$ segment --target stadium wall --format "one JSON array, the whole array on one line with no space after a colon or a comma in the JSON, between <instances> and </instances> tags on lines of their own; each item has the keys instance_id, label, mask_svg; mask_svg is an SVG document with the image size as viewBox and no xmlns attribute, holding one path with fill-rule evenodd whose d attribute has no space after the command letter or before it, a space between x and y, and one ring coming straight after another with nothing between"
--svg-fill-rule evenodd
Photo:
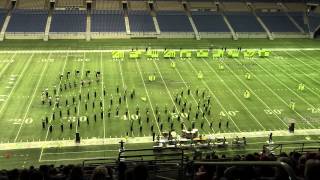
<instances>
[{"instance_id":1,"label":"stadium wall","mask_svg":"<svg viewBox=\"0 0 320 180\"><path fill-rule=\"evenodd\" d=\"M5 39L43 39L44 37L44 32L42 33L28 33L12 32L8 32L6 33L5 34Z\"/></svg>"}]
</instances>

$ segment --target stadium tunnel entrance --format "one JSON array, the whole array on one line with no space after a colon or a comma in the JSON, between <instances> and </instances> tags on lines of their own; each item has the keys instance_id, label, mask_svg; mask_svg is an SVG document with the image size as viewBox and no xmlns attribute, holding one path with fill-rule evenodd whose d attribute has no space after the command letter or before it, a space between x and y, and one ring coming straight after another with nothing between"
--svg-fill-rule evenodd
<instances>
[{"instance_id":1,"label":"stadium tunnel entrance","mask_svg":"<svg viewBox=\"0 0 320 180\"><path fill-rule=\"evenodd\" d=\"M320 39L320 27L319 25L314 34L314 39Z\"/></svg>"}]
</instances>

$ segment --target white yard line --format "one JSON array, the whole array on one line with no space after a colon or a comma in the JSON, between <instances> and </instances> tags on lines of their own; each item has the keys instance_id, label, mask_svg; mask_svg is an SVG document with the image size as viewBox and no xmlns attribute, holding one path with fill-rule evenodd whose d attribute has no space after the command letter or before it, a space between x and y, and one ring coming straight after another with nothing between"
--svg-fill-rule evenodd
<instances>
[{"instance_id":1,"label":"white yard line","mask_svg":"<svg viewBox=\"0 0 320 180\"><path fill-rule=\"evenodd\" d=\"M301 81L300 81L293 76L288 73L274 64L270 59L267 58L265 59L275 67L280 70L280 71L288 76L296 82L297 82L297 84L301 83ZM310 88L308 87L305 88L307 89L313 94L319 97L320 99L320 95ZM308 77L306 74L301 71L304 75Z\"/></svg>"},{"instance_id":2,"label":"white yard line","mask_svg":"<svg viewBox=\"0 0 320 180\"><path fill-rule=\"evenodd\" d=\"M220 107L224 112L228 112L225 107L224 107L220 101L209 87L205 81L203 80L200 81L205 85L207 90L209 90L209 91L216 101ZM239 132L241 132L240 128L237 125L231 116L228 113L227 117L230 121L231 119L231 121ZM198 72L192 64L188 61L187 61L193 70L195 74L196 73Z\"/></svg>"},{"instance_id":3,"label":"white yard line","mask_svg":"<svg viewBox=\"0 0 320 180\"><path fill-rule=\"evenodd\" d=\"M186 88L188 88L186 81L184 79L180 73L177 67L175 68L174 68L177 73L182 81ZM191 96L195 103L197 103L197 101L194 96L192 92L191 95ZM205 117L206 122L207 120L208 125L210 125L210 123L206 116ZM215 132L213 128L209 128L211 129L214 134ZM203 110L200 108L201 113L203 113ZM173 62L171 59L170 57L170 61Z\"/></svg>"},{"instance_id":4,"label":"white yard line","mask_svg":"<svg viewBox=\"0 0 320 180\"><path fill-rule=\"evenodd\" d=\"M103 64L102 62L103 58L102 51L100 54L100 60L101 76L101 92L102 104L103 110L105 109L105 105L104 100L105 99L104 95L103 91L104 93L104 79ZM103 116L103 139L107 138L106 137L106 129L105 116Z\"/></svg>"},{"instance_id":5,"label":"white yard line","mask_svg":"<svg viewBox=\"0 0 320 180\"><path fill-rule=\"evenodd\" d=\"M298 61L311 69L316 72L320 72L319 69L315 68L312 66L308 64L296 57L290 54L286 51L282 51L284 52L291 57L297 60Z\"/></svg>"},{"instance_id":6,"label":"white yard line","mask_svg":"<svg viewBox=\"0 0 320 180\"><path fill-rule=\"evenodd\" d=\"M272 109L269 105L258 96L247 84L248 83L246 83L240 78L239 77L231 68L222 61L221 61L224 65L224 67L225 65L227 69L228 67L229 72L231 72L241 83L243 85L257 98L259 102L263 104L267 109ZM284 126L288 128L288 125L275 113L273 113L279 121L280 120L284 125ZM253 74L251 71L244 66L248 72L251 72L249 73ZM239 63L236 59L235 61L238 63Z\"/></svg>"},{"instance_id":7,"label":"white yard line","mask_svg":"<svg viewBox=\"0 0 320 180\"><path fill-rule=\"evenodd\" d=\"M62 70L61 74L62 73L64 73L65 69L68 59L69 53L67 53L64 63ZM41 150L39 158L39 163L40 161L41 160L44 149L44 147L41 147ZM49 133L49 125L46 132L45 141L46 143ZM57 87L60 87L61 83L61 79L60 78L59 83ZM58 89L57 94L58 96L60 92L60 91ZM50 122L48 123L51 123L52 119L53 118L50 118ZM54 112L55 107L54 105L53 110Z\"/></svg>"},{"instance_id":8,"label":"white yard line","mask_svg":"<svg viewBox=\"0 0 320 180\"><path fill-rule=\"evenodd\" d=\"M257 75L255 78L264 86L271 92L282 102L287 106L289 106L289 104L283 100L283 98L281 97L273 90L266 84L262 81L260 79ZM287 123L285 123L276 113L272 113L287 127L288 127ZM293 110L300 118L304 119L304 117L299 113L295 110ZM247 68L248 67L243 66L247 71L248 72L252 74L255 74L252 71ZM246 86L251 92L255 94L253 90L248 86L246 84ZM233 60L239 64L242 64L237 60ZM256 97L260 97L258 96L256 95ZM260 101L264 102L263 100ZM315 128L314 126L311 127ZM269 109L271 109L270 106ZM235 76L237 76L236 74Z\"/></svg>"},{"instance_id":9,"label":"white yard line","mask_svg":"<svg viewBox=\"0 0 320 180\"><path fill-rule=\"evenodd\" d=\"M284 83L271 73L263 67L257 63L255 62L253 62L257 65L264 71L268 74L269 74L269 78L270 76L274 79L287 89L293 94L296 96L306 104L311 107L314 108L315 108L315 107L302 97L291 89Z\"/></svg>"},{"instance_id":10,"label":"white yard line","mask_svg":"<svg viewBox=\"0 0 320 180\"><path fill-rule=\"evenodd\" d=\"M10 58L10 62L6 63L5 67L3 68L2 69L0 73L0 78L1 78L5 71L6 71L10 64L14 63L12 62L11 62L16 55L18 53L14 53Z\"/></svg>"},{"instance_id":11,"label":"white yard line","mask_svg":"<svg viewBox=\"0 0 320 180\"><path fill-rule=\"evenodd\" d=\"M22 120L21 124L14 140L14 142L16 142L19 136L22 129L27 116L29 115L30 108L33 102L37 92L40 84L44 76L44 73L47 69L48 65L48 61L47 61L44 68L43 69L37 83L32 95L31 99L28 105L25 113ZM47 59L49 59L51 55L50 52Z\"/></svg>"},{"instance_id":12,"label":"white yard line","mask_svg":"<svg viewBox=\"0 0 320 180\"><path fill-rule=\"evenodd\" d=\"M2 117L2 114L4 109L7 105L14 91L18 85L20 81L24 75L24 74L26 70L29 66L32 59L34 55L33 53L29 58L26 65L24 65L24 66L21 73L18 78L18 79L13 87L10 92L8 96L6 101L5 102L2 106L0 110L0 114Z\"/></svg>"},{"instance_id":13,"label":"white yard line","mask_svg":"<svg viewBox=\"0 0 320 180\"><path fill-rule=\"evenodd\" d=\"M80 80L82 80L84 72L84 64L86 56L85 51L83 55L84 56L82 61L81 74ZM77 117L79 118L80 113L81 105L81 100L82 102L84 98L82 98L82 99L78 101L77 112ZM82 89L82 85L79 84L79 93L81 96ZM75 130L77 134L78 131L78 125L75 125ZM80 121L79 119L77 120Z\"/></svg>"},{"instance_id":14,"label":"white yard line","mask_svg":"<svg viewBox=\"0 0 320 180\"><path fill-rule=\"evenodd\" d=\"M150 107L153 113L154 118L153 120L155 123L158 129L160 135L161 133L157 120L156 122L157 116L156 118L155 112L153 108L153 107L150 96L149 97L149 93L145 83L145 80L144 80L140 66L136 58L135 61L138 68L141 79L143 83L144 87L148 100Z\"/></svg>"},{"instance_id":15,"label":"white yard line","mask_svg":"<svg viewBox=\"0 0 320 180\"><path fill-rule=\"evenodd\" d=\"M123 89L126 89L124 78L122 70L122 68L120 60L118 60L119 64L118 62L119 66L119 68L121 77L122 85ZM128 117L129 115L128 119L131 124L133 121L131 121L131 117L128 103L127 98L126 97L125 99L126 107L128 111ZM132 131L133 136L134 136L134 132ZM120 98L122 98L121 96Z\"/></svg>"},{"instance_id":16,"label":"white yard line","mask_svg":"<svg viewBox=\"0 0 320 180\"><path fill-rule=\"evenodd\" d=\"M207 65L211 71L212 72L214 73L225 86L238 101L242 106L258 124L263 130L267 130L266 129L261 123L252 113L249 109L239 98L231 89L228 84L224 82L224 81L212 67L206 60L202 59ZM241 82L241 79L240 80Z\"/></svg>"},{"instance_id":17,"label":"white yard line","mask_svg":"<svg viewBox=\"0 0 320 180\"><path fill-rule=\"evenodd\" d=\"M108 138L108 142L103 138L83 139L80 144L77 143L73 140L68 140L46 141L20 142L16 143L0 143L0 150L15 150L19 149L52 148L75 147L81 147L99 145L118 145L120 140L124 140L128 144L152 143L152 136L146 136L144 137L140 137L118 138ZM272 131L274 137L282 137L305 136L316 136L320 135L320 129L296 129L294 133L291 133L286 130L264 131L243 132L239 132L217 133L213 135L208 134L207 137L226 137L226 139L230 140L236 137L236 136L240 137L253 138L261 138L265 137L267 139ZM40 153L43 154L45 153Z\"/></svg>"},{"instance_id":18,"label":"white yard line","mask_svg":"<svg viewBox=\"0 0 320 180\"><path fill-rule=\"evenodd\" d=\"M171 100L177 112L180 114L179 108L177 107L173 99L170 91L165 81L164 80L164 79L160 70L156 62L154 61L156 60L152 60L155 65L156 68L160 76L160 78L161 78L164 85ZM187 129L185 125L185 123L183 123L183 125L185 128L186 129Z\"/></svg>"}]
</instances>

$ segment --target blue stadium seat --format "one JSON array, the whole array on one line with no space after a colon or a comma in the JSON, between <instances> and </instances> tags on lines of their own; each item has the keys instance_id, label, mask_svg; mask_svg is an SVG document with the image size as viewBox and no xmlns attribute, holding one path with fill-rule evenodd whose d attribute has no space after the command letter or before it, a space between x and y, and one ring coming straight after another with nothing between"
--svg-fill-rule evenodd
<instances>
[{"instance_id":1,"label":"blue stadium seat","mask_svg":"<svg viewBox=\"0 0 320 180\"><path fill-rule=\"evenodd\" d=\"M225 14L231 25L237 33L238 32L265 32L261 25L259 23L254 15L250 12L226 12Z\"/></svg>"},{"instance_id":2,"label":"blue stadium seat","mask_svg":"<svg viewBox=\"0 0 320 180\"><path fill-rule=\"evenodd\" d=\"M1 9L0 10L0 28L2 28L4 22L7 14L7 10Z\"/></svg>"},{"instance_id":3,"label":"blue stadium seat","mask_svg":"<svg viewBox=\"0 0 320 180\"><path fill-rule=\"evenodd\" d=\"M302 27L305 32L306 32L310 31L308 29L308 25L304 23L304 13L302 12L289 12L289 14L298 24L298 26L299 24L301 28Z\"/></svg>"},{"instance_id":4,"label":"blue stadium seat","mask_svg":"<svg viewBox=\"0 0 320 180\"><path fill-rule=\"evenodd\" d=\"M290 20L285 13L281 12L272 12L268 13L262 12L258 12L257 14L262 20L272 33L273 32L299 32L299 31L296 27Z\"/></svg>"},{"instance_id":5,"label":"blue stadium seat","mask_svg":"<svg viewBox=\"0 0 320 180\"><path fill-rule=\"evenodd\" d=\"M55 10L53 13L51 27L50 32L85 32L86 30L86 11L74 10L65 10L63 11L59 10Z\"/></svg>"},{"instance_id":6,"label":"blue stadium seat","mask_svg":"<svg viewBox=\"0 0 320 180\"><path fill-rule=\"evenodd\" d=\"M123 12L119 10L95 10L92 12L91 19L91 31L94 32L124 32L126 31L124 19Z\"/></svg>"},{"instance_id":7,"label":"blue stadium seat","mask_svg":"<svg viewBox=\"0 0 320 180\"><path fill-rule=\"evenodd\" d=\"M157 14L157 18L161 32L193 32L193 30L189 20L185 13L181 11L158 11Z\"/></svg>"},{"instance_id":8,"label":"blue stadium seat","mask_svg":"<svg viewBox=\"0 0 320 180\"><path fill-rule=\"evenodd\" d=\"M7 32L43 32L45 31L46 21L47 23L48 12L45 10L13 10L11 18L9 24L7 28Z\"/></svg>"},{"instance_id":9,"label":"blue stadium seat","mask_svg":"<svg viewBox=\"0 0 320 180\"><path fill-rule=\"evenodd\" d=\"M320 14L312 13L309 14L309 19L310 31L313 32L317 30L317 29L320 25Z\"/></svg>"},{"instance_id":10,"label":"blue stadium seat","mask_svg":"<svg viewBox=\"0 0 320 180\"><path fill-rule=\"evenodd\" d=\"M216 12L198 11L194 11L196 12L192 12L192 17L196 26L198 31L201 32L230 32L220 13Z\"/></svg>"},{"instance_id":11,"label":"blue stadium seat","mask_svg":"<svg viewBox=\"0 0 320 180\"><path fill-rule=\"evenodd\" d=\"M155 29L154 24L152 18L147 11L129 11L128 14L130 25L130 30L133 32L155 32Z\"/></svg>"}]
</instances>

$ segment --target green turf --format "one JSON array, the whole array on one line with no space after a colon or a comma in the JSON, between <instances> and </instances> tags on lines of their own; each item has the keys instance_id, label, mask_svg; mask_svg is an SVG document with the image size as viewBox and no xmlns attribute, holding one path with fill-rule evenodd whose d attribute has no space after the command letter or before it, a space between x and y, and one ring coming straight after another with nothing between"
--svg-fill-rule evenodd
<instances>
[{"instance_id":1,"label":"green turf","mask_svg":"<svg viewBox=\"0 0 320 180\"><path fill-rule=\"evenodd\" d=\"M110 52L33 53L15 53L14 51L0 54L0 143L14 143L38 141L50 141L74 139L75 132L80 132L82 139L126 137L127 131L130 137L138 137L151 136L150 128L153 124L155 133L160 133L160 124L163 124L163 130L168 130L171 124L166 120L169 115L173 120L174 130L181 132L181 121L186 129L191 128L193 120L201 134L249 132L260 131L287 130L289 122L294 119L296 123L296 129L319 129L320 125L320 76L319 51L284 51L275 51L267 58L243 59L225 59L221 62L211 59L200 59L194 58L190 60L170 59L148 60L144 57L137 60L132 60L127 58L123 61L112 60ZM213 47L227 46L232 47L271 47L276 48L290 47L299 48L303 45L297 40L288 40L269 42L260 40L222 41L204 40L199 42L188 40L178 40L173 45L172 40L163 41L148 40L135 40L131 41L120 41L116 43L109 41L95 41L91 43L76 41L67 42L63 41L54 41L47 44L41 43L30 49L47 49L52 50L56 48L77 49L129 48L130 44L134 44L138 47L152 46L159 47L196 47L208 47L212 44L220 44ZM100 151L106 149L117 149L118 145L101 146L73 147L53 149L47 148L6 151L2 152L3 167L23 166L22 161L28 161L38 165L42 163L69 163L73 157L78 162L77 158L107 157L116 155L116 152ZM47 87L52 95L52 87L69 83L65 76L59 81L59 73L71 72L70 82L77 82L77 87L60 91L63 117L59 117L60 109L41 104L41 92ZM165 106L180 113L182 106L174 102L176 94L180 94L183 89L187 107L192 106L190 121L183 117L179 123L174 115L164 113ZM195 113L199 99L202 101L202 93L205 89L205 96L211 96L211 114L195 121ZM1 45L4 50L22 50L29 49L25 41L9 41ZM95 80L94 71L99 71L103 74L100 83L93 82L90 86L80 87L80 79ZM82 101L70 106L71 115L67 118L65 103L66 98L72 104L72 96L78 97L80 91L82 96ZM115 116L119 95L123 96L124 89L127 89L127 101L123 101L119 107L119 116ZM42 130L42 119L47 116L55 129L50 133L47 126ZM134 116L138 105L140 110L142 131L139 131L139 123ZM305 47L316 47L318 41L303 40ZM103 101L104 117L100 118L100 97ZM305 83L306 89L302 92L297 90L299 83ZM107 117L111 97L113 97L113 104L111 108L111 118ZM248 100L243 97L245 90L249 90L252 94ZM84 106L88 91L90 95L87 112ZM149 108L150 123L146 122L145 108ZM296 105L294 112L288 107L290 101L294 101ZM126 108L133 119L127 120L124 116ZM249 140L265 143L265 138L254 138ZM151 144L137 145L133 144L128 145L134 147L150 147ZM156 106L159 109L161 120L157 123ZM8 159L4 156L9 152L18 156ZM148 76L155 74L156 80L152 82L148 81ZM253 74L251 80L245 80L245 73ZM130 99L130 92L135 88L136 96ZM80 70L80 77L74 77L74 70ZM197 75L200 70L203 74L204 79L198 79ZM219 62L225 66L224 71L218 68ZM90 70L91 74L86 79L85 70ZM88 125L83 117L87 116L91 119ZM79 154L68 154L63 151L75 151ZM176 61L176 68L171 68L170 63ZM97 98L93 100L93 91L97 91ZM69 121L73 121L73 129L69 129ZM64 123L64 132L60 131L60 124ZM97 114L97 123L93 119L93 114ZM80 128L75 124L80 117ZM89 149L97 152L83 153ZM186 95L189 87L192 95ZM108 93L103 97L103 88ZM55 112L55 121L50 117ZM318 140L318 136L313 136L312 140ZM279 137L279 140L286 140L286 137ZM74 113L74 107L78 107L78 111ZM133 123L133 133L129 130ZM221 120L222 128L217 127ZM299 138L305 141L305 135ZM204 128L199 127L203 121ZM120 93L115 92L118 86ZM95 109L91 106L95 101ZM40 157L43 162L37 162ZM288 137L291 141L296 138ZM199 89L199 96L195 94ZM58 160L69 159L63 162ZM229 127L225 128L228 121ZM208 126L213 122L213 127ZM143 102L142 98L148 99Z\"/></svg>"}]
</instances>

